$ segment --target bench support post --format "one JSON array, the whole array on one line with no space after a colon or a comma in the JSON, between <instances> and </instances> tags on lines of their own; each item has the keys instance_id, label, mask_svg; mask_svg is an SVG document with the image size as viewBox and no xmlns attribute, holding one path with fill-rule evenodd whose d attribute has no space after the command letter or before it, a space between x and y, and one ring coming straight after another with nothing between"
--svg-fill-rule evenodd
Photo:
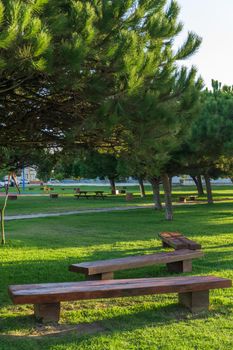
<instances>
[{"instance_id":1,"label":"bench support post","mask_svg":"<svg viewBox=\"0 0 233 350\"><path fill-rule=\"evenodd\" d=\"M205 291L200 291L183 293L179 293L179 303L184 306L191 310L191 312L197 312L204 311L208 311L209 307L209 290Z\"/></svg>"},{"instance_id":2,"label":"bench support post","mask_svg":"<svg viewBox=\"0 0 233 350\"><path fill-rule=\"evenodd\" d=\"M34 307L34 313L37 320L43 323L48 323L52 322L56 323L59 321L60 313L60 302L56 303L52 303L40 304L35 304Z\"/></svg>"},{"instance_id":3,"label":"bench support post","mask_svg":"<svg viewBox=\"0 0 233 350\"><path fill-rule=\"evenodd\" d=\"M167 263L167 268L169 272L181 273L190 272L192 271L192 260L183 260L185 261L180 261L171 263Z\"/></svg>"},{"instance_id":4,"label":"bench support post","mask_svg":"<svg viewBox=\"0 0 233 350\"><path fill-rule=\"evenodd\" d=\"M91 275L86 275L86 279L89 280L105 280L114 279L114 273L112 272L105 272L107 273L103 273Z\"/></svg>"},{"instance_id":5,"label":"bench support post","mask_svg":"<svg viewBox=\"0 0 233 350\"><path fill-rule=\"evenodd\" d=\"M168 244L164 241L162 241L162 247L165 248L170 248L170 245Z\"/></svg>"}]
</instances>

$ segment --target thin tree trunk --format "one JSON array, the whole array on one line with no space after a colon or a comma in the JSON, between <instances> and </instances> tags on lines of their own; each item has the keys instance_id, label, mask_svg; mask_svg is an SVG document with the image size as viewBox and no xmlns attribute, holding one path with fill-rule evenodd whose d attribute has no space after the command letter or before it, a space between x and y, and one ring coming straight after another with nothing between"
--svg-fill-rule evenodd
<instances>
[{"instance_id":1,"label":"thin tree trunk","mask_svg":"<svg viewBox=\"0 0 233 350\"><path fill-rule=\"evenodd\" d=\"M163 209L162 208L160 193L160 186L159 188L160 179L156 177L154 177L149 180L152 186L153 194L155 209L159 210Z\"/></svg>"},{"instance_id":2,"label":"thin tree trunk","mask_svg":"<svg viewBox=\"0 0 233 350\"><path fill-rule=\"evenodd\" d=\"M231 182L233 183L233 177L230 177Z\"/></svg>"},{"instance_id":3,"label":"thin tree trunk","mask_svg":"<svg viewBox=\"0 0 233 350\"><path fill-rule=\"evenodd\" d=\"M4 203L3 208L0 209L0 213L1 225L1 244L4 245L5 243L5 220L4 222L5 214L5 210L7 203L8 197L8 193L7 193L5 198L5 202Z\"/></svg>"},{"instance_id":4,"label":"thin tree trunk","mask_svg":"<svg viewBox=\"0 0 233 350\"><path fill-rule=\"evenodd\" d=\"M206 187L207 196L208 204L213 204L212 188L211 187L210 178L208 174L205 174L204 176Z\"/></svg>"},{"instance_id":5,"label":"thin tree trunk","mask_svg":"<svg viewBox=\"0 0 233 350\"><path fill-rule=\"evenodd\" d=\"M1 244L4 245L5 243L5 238L4 223L4 218L3 209L0 209L1 225Z\"/></svg>"},{"instance_id":6,"label":"thin tree trunk","mask_svg":"<svg viewBox=\"0 0 233 350\"><path fill-rule=\"evenodd\" d=\"M194 182L196 186L198 192L198 196L204 195L204 192L202 184L201 177L200 175L196 176L194 176L190 175Z\"/></svg>"},{"instance_id":7,"label":"thin tree trunk","mask_svg":"<svg viewBox=\"0 0 233 350\"><path fill-rule=\"evenodd\" d=\"M171 189L170 185L169 176L166 174L165 173L162 177L163 186L164 190L165 203L166 219L170 221L173 220L173 211L172 204Z\"/></svg>"},{"instance_id":8,"label":"thin tree trunk","mask_svg":"<svg viewBox=\"0 0 233 350\"><path fill-rule=\"evenodd\" d=\"M198 182L197 177L190 175L196 186L198 189Z\"/></svg>"},{"instance_id":9,"label":"thin tree trunk","mask_svg":"<svg viewBox=\"0 0 233 350\"><path fill-rule=\"evenodd\" d=\"M170 176L169 175L169 179L170 189L172 193L172 178L174 177Z\"/></svg>"},{"instance_id":10,"label":"thin tree trunk","mask_svg":"<svg viewBox=\"0 0 233 350\"><path fill-rule=\"evenodd\" d=\"M144 178L140 177L138 179L140 189L141 197L144 198L146 197L144 183L143 184L143 179Z\"/></svg>"},{"instance_id":11,"label":"thin tree trunk","mask_svg":"<svg viewBox=\"0 0 233 350\"><path fill-rule=\"evenodd\" d=\"M198 188L197 186L198 191L198 195L204 195L204 191L202 181L201 175L199 175L197 176Z\"/></svg>"},{"instance_id":12,"label":"thin tree trunk","mask_svg":"<svg viewBox=\"0 0 233 350\"><path fill-rule=\"evenodd\" d=\"M115 180L114 178L109 178L110 185L111 187L111 191L112 195L116 195L116 191Z\"/></svg>"}]
</instances>

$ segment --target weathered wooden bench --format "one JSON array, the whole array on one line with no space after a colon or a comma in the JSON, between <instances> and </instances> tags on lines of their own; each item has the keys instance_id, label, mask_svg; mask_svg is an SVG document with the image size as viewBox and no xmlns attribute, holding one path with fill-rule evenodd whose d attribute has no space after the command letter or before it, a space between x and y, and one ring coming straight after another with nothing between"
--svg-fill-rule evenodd
<instances>
[{"instance_id":1,"label":"weathered wooden bench","mask_svg":"<svg viewBox=\"0 0 233 350\"><path fill-rule=\"evenodd\" d=\"M163 247L171 247L177 250L182 249L187 249L194 250L201 249L201 245L198 243L194 241L189 239L180 233L178 232L163 232L159 233L159 237L160 237L162 241Z\"/></svg>"},{"instance_id":2,"label":"weathered wooden bench","mask_svg":"<svg viewBox=\"0 0 233 350\"><path fill-rule=\"evenodd\" d=\"M15 285L9 286L9 293L11 298L15 304L34 304L34 314L39 321L45 322L58 322L60 315L60 302L67 301L86 300L91 299L110 298L169 293L178 293L179 299L179 303L187 307L193 312L208 310L209 304L209 290L219 288L227 288L231 287L231 280L212 276L189 276L187 277L151 278L98 281L91 281L64 283L57 283L25 285Z\"/></svg>"},{"instance_id":3,"label":"weathered wooden bench","mask_svg":"<svg viewBox=\"0 0 233 350\"><path fill-rule=\"evenodd\" d=\"M8 200L17 200L18 198L18 196L16 195L9 195L8 198Z\"/></svg>"},{"instance_id":4,"label":"weathered wooden bench","mask_svg":"<svg viewBox=\"0 0 233 350\"><path fill-rule=\"evenodd\" d=\"M57 193L51 193L50 196L50 198L58 198L59 196L59 194Z\"/></svg>"},{"instance_id":5,"label":"weathered wooden bench","mask_svg":"<svg viewBox=\"0 0 233 350\"><path fill-rule=\"evenodd\" d=\"M124 270L129 269L136 268L158 264L166 264L169 271L179 273L192 271L192 259L199 258L204 256L203 252L184 249L186 250L182 250L170 252L164 252L158 253L139 256L133 256L122 258L107 260L102 260L69 265L69 270L73 272L83 273L88 280L99 280L114 279L114 271Z\"/></svg>"}]
</instances>

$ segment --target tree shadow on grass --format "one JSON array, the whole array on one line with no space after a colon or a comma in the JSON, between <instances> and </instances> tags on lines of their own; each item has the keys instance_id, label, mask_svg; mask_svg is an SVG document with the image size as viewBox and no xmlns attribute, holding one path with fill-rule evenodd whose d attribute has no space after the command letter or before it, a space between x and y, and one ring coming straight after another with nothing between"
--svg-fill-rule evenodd
<instances>
[{"instance_id":1,"label":"tree shadow on grass","mask_svg":"<svg viewBox=\"0 0 233 350\"><path fill-rule=\"evenodd\" d=\"M99 321L76 324L65 324L45 326L38 324L32 315L24 316L5 317L0 324L1 326L4 320L4 326L0 327L1 331L0 336L10 339L18 338L28 338L49 336L47 337L62 335L69 332L75 332L77 337L84 336L87 334L104 332L108 332L112 333L124 331L131 331L137 328L141 328L145 326L150 327L159 327L181 322L187 320L204 319L217 313L221 312L222 306L215 305L214 310L197 313L192 314L188 309L175 303L170 304L163 306L159 305L155 302L146 307L146 310L140 311L135 310L133 313L106 318ZM225 313L228 311L225 307ZM27 333L30 328L30 334ZM16 330L16 334L12 333ZM9 332L12 334L5 334Z\"/></svg>"},{"instance_id":2,"label":"tree shadow on grass","mask_svg":"<svg viewBox=\"0 0 233 350\"><path fill-rule=\"evenodd\" d=\"M206 246L206 249L209 249L207 250L212 249L227 248L231 248L232 247L233 249L233 243L226 243L228 244L218 245L214 245ZM232 238L233 240L233 237ZM233 252L232 253L233 255Z\"/></svg>"},{"instance_id":3,"label":"tree shadow on grass","mask_svg":"<svg viewBox=\"0 0 233 350\"><path fill-rule=\"evenodd\" d=\"M180 323L195 322L195 320L207 320L220 315L224 306L215 306L211 311L196 314L192 314L186 309L176 304L171 304L164 306L154 303L142 311L136 311L130 314L110 317L106 314L106 318L100 321L78 324L63 324L51 327L39 327L31 316L10 318L5 328L0 335L1 349L6 350L10 349L13 350L35 349L42 350L59 347L63 349L72 348L79 349L88 348L89 344L98 344L104 336L114 340L122 337L122 332L132 332L139 329L149 328L156 329L176 325L178 328ZM230 313L230 308L225 307L223 316L227 318Z\"/></svg>"}]
</instances>

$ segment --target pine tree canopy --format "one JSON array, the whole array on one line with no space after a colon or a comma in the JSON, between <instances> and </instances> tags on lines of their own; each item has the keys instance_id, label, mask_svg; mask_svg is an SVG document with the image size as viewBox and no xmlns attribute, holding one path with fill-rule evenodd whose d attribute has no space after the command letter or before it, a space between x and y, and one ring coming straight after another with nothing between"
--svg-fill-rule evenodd
<instances>
[{"instance_id":1,"label":"pine tree canopy","mask_svg":"<svg viewBox=\"0 0 233 350\"><path fill-rule=\"evenodd\" d=\"M178 19L179 9L176 1L156 0L116 0L112 1L96 0L83 1L67 0L30 0L26 1L14 0L0 0L0 72L1 76L0 93L0 119L1 145L31 145L35 147L76 145L81 146L103 145L108 146L121 144L120 137L136 118L142 119L144 114L147 122L153 119L156 111L160 111L160 119L169 121L171 117L166 113L163 105L167 104L170 111L178 103L179 109L188 114L194 102L196 91L200 89L201 81L196 79L196 69L177 68L176 61L186 59L198 49L201 39L193 33L189 33L187 40L176 52L173 48L173 41L183 28ZM164 125L158 133L163 133Z\"/></svg>"},{"instance_id":2,"label":"pine tree canopy","mask_svg":"<svg viewBox=\"0 0 233 350\"><path fill-rule=\"evenodd\" d=\"M212 89L201 92L201 99L197 118L190 125L190 130L177 153L173 154L173 160L170 165L176 172L176 174L183 173L204 174L208 172L211 176L216 177L220 176L220 173L232 174L233 164L232 152L233 146L233 91L232 87L224 86L222 87L220 83L216 81L212 81Z\"/></svg>"}]
</instances>

